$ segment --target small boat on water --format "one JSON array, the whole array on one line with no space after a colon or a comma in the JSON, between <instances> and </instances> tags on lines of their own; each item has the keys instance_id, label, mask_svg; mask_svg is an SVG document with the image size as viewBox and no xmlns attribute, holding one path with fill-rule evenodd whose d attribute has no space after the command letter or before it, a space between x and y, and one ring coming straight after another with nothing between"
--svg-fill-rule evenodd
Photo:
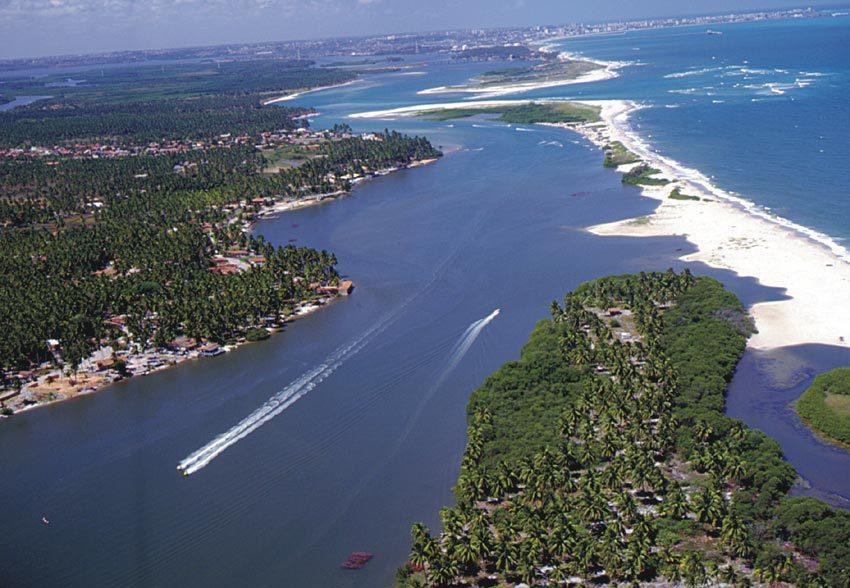
<instances>
[{"instance_id":1,"label":"small boat on water","mask_svg":"<svg viewBox=\"0 0 850 588\"><path fill-rule=\"evenodd\" d=\"M723 32L715 30L709 29L706 32L706 34L711 35L723 35Z\"/></svg>"},{"instance_id":2,"label":"small boat on water","mask_svg":"<svg viewBox=\"0 0 850 588\"><path fill-rule=\"evenodd\" d=\"M43 516L42 519L42 523L45 525L50 525L50 521L47 518Z\"/></svg>"},{"instance_id":3,"label":"small boat on water","mask_svg":"<svg viewBox=\"0 0 850 588\"><path fill-rule=\"evenodd\" d=\"M345 569L361 569L373 558L373 554L369 552L363 552L357 551L351 553L346 561L341 564L341 567Z\"/></svg>"}]
</instances>

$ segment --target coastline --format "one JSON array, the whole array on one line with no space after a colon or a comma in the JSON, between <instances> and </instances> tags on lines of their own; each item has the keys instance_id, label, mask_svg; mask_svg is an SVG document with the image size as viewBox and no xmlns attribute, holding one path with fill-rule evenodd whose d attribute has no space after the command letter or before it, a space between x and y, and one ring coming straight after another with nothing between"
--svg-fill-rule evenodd
<instances>
[{"instance_id":1,"label":"coastline","mask_svg":"<svg viewBox=\"0 0 850 588\"><path fill-rule=\"evenodd\" d=\"M22 387L20 394L4 399L3 406L9 406L9 400L21 398L29 389L44 386L55 387L59 397L30 404L23 404L10 415L0 415L0 420L24 412L102 391L117 382L150 374L177 366L191 360L200 360L229 352L252 342L243 337L235 342L219 346L216 354L207 355L197 350L179 351L163 348L153 348L134 353L127 353L114 356L128 364L143 364L142 368L136 370L130 369L130 375L123 376L96 369L95 354L83 362L82 369L73 377L65 374L62 368L57 368ZM317 205L349 195L353 190L342 190L335 192L297 200L262 206L252 219L245 221L241 227L244 232L249 232L257 221L275 217L286 212ZM265 328L270 336L284 329L286 325L327 306L343 296L336 294L299 302L291 314L278 316L279 323L270 328L256 325L247 328ZM412 169L435 162L436 158L413 161L403 166L378 170L372 174L351 180L352 188L364 181L405 169Z\"/></svg>"},{"instance_id":2,"label":"coastline","mask_svg":"<svg viewBox=\"0 0 850 588\"><path fill-rule=\"evenodd\" d=\"M153 366L132 375L115 379L108 377L104 374L95 372L82 372L73 378L63 375L55 380L56 384L69 388L67 395L47 401L28 404L17 410L12 414L19 414L103 391L112 385L127 380L142 377L178 366L190 361L207 359L215 356L206 356L196 351L184 353L163 349L150 349L140 353L130 354L120 357L128 361L152 359L160 360L161 365ZM270 335L280 332L289 323L311 314L337 300L340 297L325 297L301 303L292 314L282 317L279 326L268 331ZM230 352L238 348L255 342L244 340L221 346L219 355ZM14 416L12 415L0 415L0 420ZM81 385L80 380L90 385ZM76 384L72 383L76 379Z\"/></svg>"},{"instance_id":3,"label":"coastline","mask_svg":"<svg viewBox=\"0 0 850 588\"><path fill-rule=\"evenodd\" d=\"M601 107L602 124L570 126L599 147L617 140L672 182L664 187L642 187L642 195L661 202L654 213L639 219L630 219L589 227L588 231L601 236L649 237L676 235L684 236L697 248L696 252L680 257L684 261L695 261L757 279L764 286L783 289L787 299L754 304L750 309L759 332L749 339L749 347L762 350L802 344L848 345L844 339L850 337L850 317L837 316L823 309L840 308L850 295L850 265L847 251L826 236L782 218L769 215L753 203L718 188L705 176L653 151L629 126L629 116L642 107L636 103L619 100L582 102ZM675 200L668 196L674 187L701 200ZM628 171L629 166L619 166L618 171Z\"/></svg>"},{"instance_id":4,"label":"coastline","mask_svg":"<svg viewBox=\"0 0 850 588\"><path fill-rule=\"evenodd\" d=\"M609 62L590 59L565 53L560 53L564 58L596 64L599 68L583 73L576 77L533 82L510 83L485 87L472 85L452 86L443 86L421 90L416 93L420 95L459 94L471 94L476 98L494 98L505 95L527 92L537 90L578 84L599 82L619 77L618 69L622 68L625 64L618 62Z\"/></svg>"},{"instance_id":5,"label":"coastline","mask_svg":"<svg viewBox=\"0 0 850 588\"><path fill-rule=\"evenodd\" d=\"M762 210L754 203L717 187L704 175L656 152L642 140L629 124L630 115L643 107L635 102L621 100L586 100L574 102L600 108L600 123L537 123L579 133L600 149L617 140L671 183L661 186L640 186L643 196L657 200L659 207L651 215L587 227L588 232L601 236L647 237L684 236L698 251L681 257L682 261L693 261L755 278L763 285L782 291L785 299L754 304L750 309L758 330L748 341L749 348L761 350L804 344L850 345L850 316L835 315L824 309L841 308L850 297L850 253L828 236ZM351 114L350 118L386 118L415 116L455 108L481 108L551 102L555 100L518 99L426 104ZM673 199L668 196L674 188L698 200ZM616 169L624 174L637 164L627 164Z\"/></svg>"},{"instance_id":6,"label":"coastline","mask_svg":"<svg viewBox=\"0 0 850 588\"><path fill-rule=\"evenodd\" d=\"M359 78L346 82L302 90L300 90L290 94L285 94L277 97L262 101L261 105L266 106L277 103L289 101L293 100L307 94L351 85L361 80Z\"/></svg>"}]
</instances>

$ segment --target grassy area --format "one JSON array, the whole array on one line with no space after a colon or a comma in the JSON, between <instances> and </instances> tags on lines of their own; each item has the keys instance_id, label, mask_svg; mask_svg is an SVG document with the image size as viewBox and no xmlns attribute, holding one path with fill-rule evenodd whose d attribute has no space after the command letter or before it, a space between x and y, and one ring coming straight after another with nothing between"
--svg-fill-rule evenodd
<instances>
[{"instance_id":1,"label":"grassy area","mask_svg":"<svg viewBox=\"0 0 850 588\"><path fill-rule=\"evenodd\" d=\"M304 146L296 145L288 145L282 148L271 150L265 150L261 152L267 164L263 171L270 173L276 173L282 169L286 169L298 167L310 159L314 158L318 155L316 151L308 151Z\"/></svg>"},{"instance_id":2,"label":"grassy area","mask_svg":"<svg viewBox=\"0 0 850 588\"><path fill-rule=\"evenodd\" d=\"M698 201L702 199L697 196L682 193L678 187L672 190L669 196L669 198L676 200L687 200Z\"/></svg>"},{"instance_id":3,"label":"grassy area","mask_svg":"<svg viewBox=\"0 0 850 588\"><path fill-rule=\"evenodd\" d=\"M654 186L662 186L668 184L669 180L653 177L661 171L644 164L642 164L623 174L622 183L629 185Z\"/></svg>"},{"instance_id":4,"label":"grassy area","mask_svg":"<svg viewBox=\"0 0 850 588\"><path fill-rule=\"evenodd\" d=\"M566 60L549 62L529 67L517 67L488 72L473 79L472 87L485 88L510 84L528 84L558 80L572 80L588 72L600 69L600 65L589 61L581 60Z\"/></svg>"},{"instance_id":5,"label":"grassy area","mask_svg":"<svg viewBox=\"0 0 850 588\"><path fill-rule=\"evenodd\" d=\"M635 154L629 150L619 141L614 141L605 147L605 158L604 163L605 167L614 168L619 166L638 162L641 159Z\"/></svg>"},{"instance_id":6,"label":"grassy area","mask_svg":"<svg viewBox=\"0 0 850 588\"><path fill-rule=\"evenodd\" d=\"M819 375L796 403L796 410L803 421L809 426L830 439L845 445L850 445L850 368L839 368L823 374Z\"/></svg>"},{"instance_id":7,"label":"grassy area","mask_svg":"<svg viewBox=\"0 0 850 588\"><path fill-rule=\"evenodd\" d=\"M532 103L510 106L497 106L477 108L471 107L446 109L427 114L428 119L442 121L482 115L497 115L499 121L514 124L561 123L588 123L600 121L598 107L563 101L558 102Z\"/></svg>"}]
</instances>

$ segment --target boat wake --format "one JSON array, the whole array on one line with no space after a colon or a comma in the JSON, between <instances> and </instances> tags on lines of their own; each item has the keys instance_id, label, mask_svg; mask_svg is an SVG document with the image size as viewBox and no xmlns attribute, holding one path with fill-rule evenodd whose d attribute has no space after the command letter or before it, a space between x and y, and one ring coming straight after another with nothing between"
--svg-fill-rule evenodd
<instances>
[{"instance_id":1,"label":"boat wake","mask_svg":"<svg viewBox=\"0 0 850 588\"><path fill-rule=\"evenodd\" d=\"M260 427L280 414L324 381L348 360L356 355L376 337L399 319L410 304L433 286L462 249L466 240L462 240L456 247L453 252L444 259L434 271L429 282L380 319L368 329L330 354L323 362L294 381L270 398L261 406L237 424L179 462L177 469L187 476L195 473L202 469L227 449ZM453 356L457 355L456 362L461 359L486 324L480 325L480 329L473 333L475 326L484 321L488 323L499 313L497 309L493 314L473 324L468 330ZM484 221L484 217L479 217L467 236L467 240L474 238ZM468 337L472 337L464 349L464 343Z\"/></svg>"},{"instance_id":2,"label":"boat wake","mask_svg":"<svg viewBox=\"0 0 850 588\"><path fill-rule=\"evenodd\" d=\"M421 397L416 407L410 414L404 429L395 441L380 463L375 466L367 476L362 477L356 487L348 491L346 499L337 503L335 507L335 515L331 517L329 522L320 528L313 529L313 533L304 539L304 551L311 549L321 537L325 535L333 525L355 502L360 494L379 472L390 464L409 437L422 413L449 376L460 363L487 326L500 314L500 309L496 309L486 317L475 321L462 333L454 346L446 364L439 376Z\"/></svg>"},{"instance_id":3,"label":"boat wake","mask_svg":"<svg viewBox=\"0 0 850 588\"><path fill-rule=\"evenodd\" d=\"M177 469L189 476L203 468L224 451L288 408L330 376L344 363L364 348L371 340L388 326L399 313L395 311L360 335L337 349L320 364L297 379L282 390L274 395L261 406L233 427L191 454L178 464Z\"/></svg>"},{"instance_id":4,"label":"boat wake","mask_svg":"<svg viewBox=\"0 0 850 588\"><path fill-rule=\"evenodd\" d=\"M452 352L446 369L438 382L437 387L445 378L460 362L478 337L487 325L499 315L501 309L496 309L488 316L472 323L464 333Z\"/></svg>"}]
</instances>

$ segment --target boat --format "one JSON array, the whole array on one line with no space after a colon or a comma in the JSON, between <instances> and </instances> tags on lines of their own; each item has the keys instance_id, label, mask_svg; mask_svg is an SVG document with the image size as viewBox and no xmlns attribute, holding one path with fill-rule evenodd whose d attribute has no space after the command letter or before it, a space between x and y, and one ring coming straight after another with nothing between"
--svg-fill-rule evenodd
<instances>
[{"instance_id":1,"label":"boat","mask_svg":"<svg viewBox=\"0 0 850 588\"><path fill-rule=\"evenodd\" d=\"M355 551L350 554L345 562L341 563L341 567L345 569L362 569L373 557L373 553L367 552Z\"/></svg>"},{"instance_id":2,"label":"boat","mask_svg":"<svg viewBox=\"0 0 850 588\"><path fill-rule=\"evenodd\" d=\"M50 523L50 522L47 518L43 516L42 519L42 523L45 525L49 525Z\"/></svg>"},{"instance_id":3,"label":"boat","mask_svg":"<svg viewBox=\"0 0 850 588\"><path fill-rule=\"evenodd\" d=\"M715 30L709 29L706 32L706 34L711 35L723 35L723 32Z\"/></svg>"}]
</instances>

